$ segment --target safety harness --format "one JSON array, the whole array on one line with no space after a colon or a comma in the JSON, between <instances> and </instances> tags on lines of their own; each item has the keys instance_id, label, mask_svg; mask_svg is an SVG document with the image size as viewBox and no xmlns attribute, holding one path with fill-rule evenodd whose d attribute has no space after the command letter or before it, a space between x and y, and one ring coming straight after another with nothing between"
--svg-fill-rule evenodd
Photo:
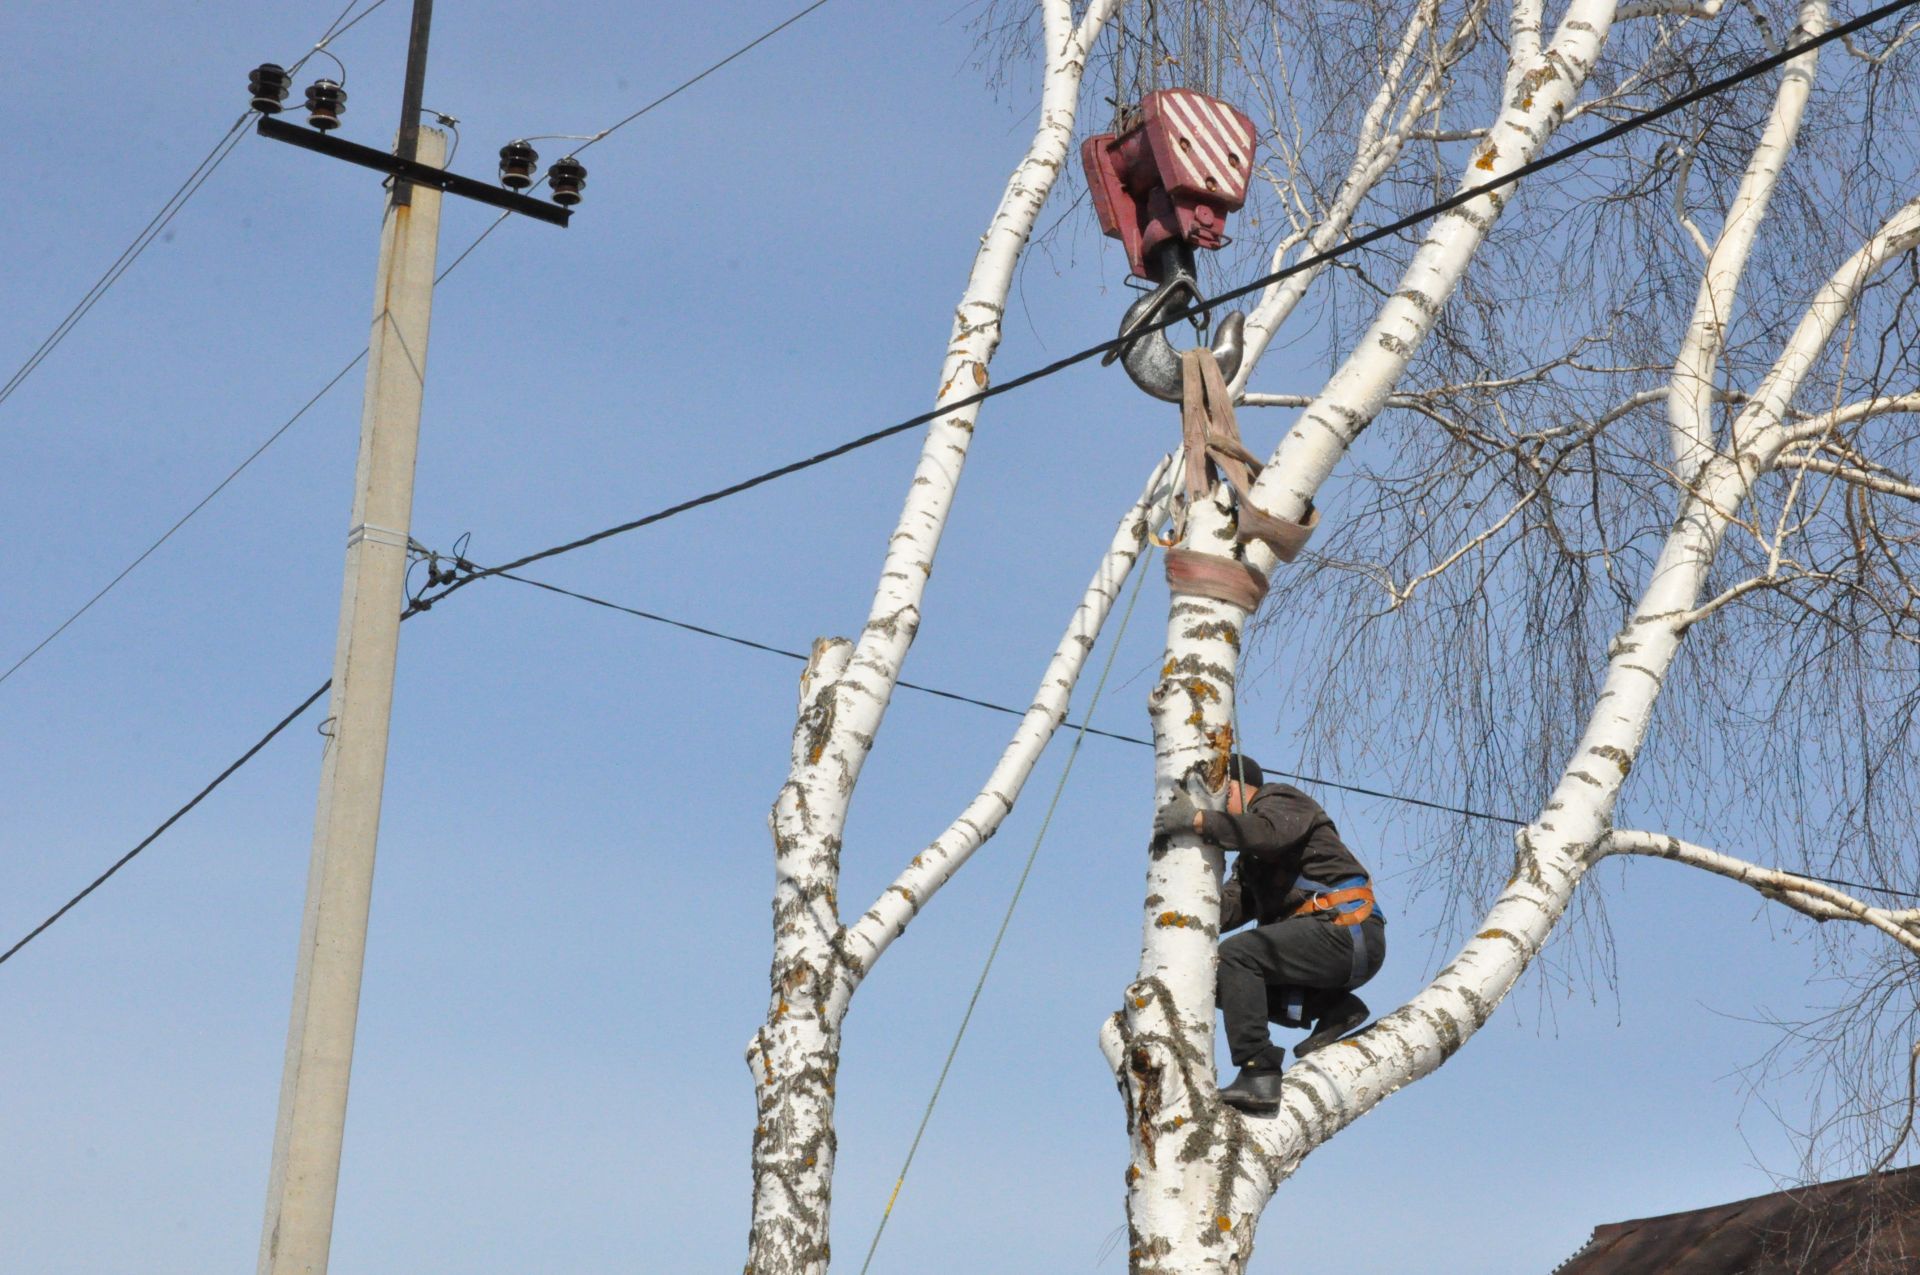
<instances>
[{"instance_id":1,"label":"safety harness","mask_svg":"<svg viewBox=\"0 0 1920 1275\"><path fill-rule=\"evenodd\" d=\"M1331 883L1324 883L1305 878L1296 878L1295 888L1308 892L1310 897L1289 916L1300 916L1323 912L1332 913L1331 923L1346 929L1351 938L1353 947L1348 988L1359 986L1366 978L1367 950L1360 924L1375 912L1376 902L1368 877L1356 875Z\"/></svg>"}]
</instances>

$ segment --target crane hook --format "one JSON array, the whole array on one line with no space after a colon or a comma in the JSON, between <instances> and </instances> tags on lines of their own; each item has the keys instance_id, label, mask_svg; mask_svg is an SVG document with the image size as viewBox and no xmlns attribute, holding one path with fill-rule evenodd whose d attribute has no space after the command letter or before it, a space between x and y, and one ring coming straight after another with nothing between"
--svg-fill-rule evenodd
<instances>
[{"instance_id":1,"label":"crane hook","mask_svg":"<svg viewBox=\"0 0 1920 1275\"><path fill-rule=\"evenodd\" d=\"M1166 402L1181 402L1183 379L1180 352L1174 349L1163 327L1135 338L1104 356L1103 363L1111 363L1117 356L1136 385L1149 394ZM1118 333L1123 339L1135 330L1159 320L1173 305L1176 296L1183 295L1195 302L1202 299L1190 273L1181 270L1127 308ZM1244 353L1244 314L1235 310L1218 323L1211 345L1224 378L1230 382L1238 373ZM1205 313L1195 320L1197 326L1205 327Z\"/></svg>"}]
</instances>

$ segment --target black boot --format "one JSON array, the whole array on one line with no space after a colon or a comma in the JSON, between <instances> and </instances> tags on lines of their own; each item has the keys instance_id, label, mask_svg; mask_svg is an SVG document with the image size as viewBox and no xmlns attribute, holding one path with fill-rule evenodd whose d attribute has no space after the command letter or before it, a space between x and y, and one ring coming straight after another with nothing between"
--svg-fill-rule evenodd
<instances>
[{"instance_id":1,"label":"black boot","mask_svg":"<svg viewBox=\"0 0 1920 1275\"><path fill-rule=\"evenodd\" d=\"M1220 1090L1222 1101L1250 1114L1270 1115L1278 1111L1280 1100L1282 1063L1284 1058L1284 1049L1270 1044L1247 1060L1234 1080Z\"/></svg>"},{"instance_id":2,"label":"black boot","mask_svg":"<svg viewBox=\"0 0 1920 1275\"><path fill-rule=\"evenodd\" d=\"M1340 994L1324 1006L1315 1006L1315 1025L1310 1035L1294 1047L1295 1058L1303 1058L1316 1050L1335 1042L1365 1023L1369 1014L1367 1005L1354 994L1349 992Z\"/></svg>"},{"instance_id":3,"label":"black boot","mask_svg":"<svg viewBox=\"0 0 1920 1275\"><path fill-rule=\"evenodd\" d=\"M1244 1066L1231 1083L1220 1090L1221 1098L1225 1103L1250 1114L1271 1115L1277 1112L1280 1104L1282 1073L1277 1067Z\"/></svg>"}]
</instances>

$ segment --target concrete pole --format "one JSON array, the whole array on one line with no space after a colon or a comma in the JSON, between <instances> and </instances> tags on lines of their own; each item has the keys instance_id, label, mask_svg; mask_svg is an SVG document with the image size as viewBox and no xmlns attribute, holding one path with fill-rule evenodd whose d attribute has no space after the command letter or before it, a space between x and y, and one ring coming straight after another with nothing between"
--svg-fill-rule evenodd
<instances>
[{"instance_id":1,"label":"concrete pole","mask_svg":"<svg viewBox=\"0 0 1920 1275\"><path fill-rule=\"evenodd\" d=\"M360 988L387 748L400 614L404 606L412 495L437 248L440 191L417 186L409 203L390 201L383 226L358 459L322 774L258 1271L263 1275L324 1275L327 1267ZM444 166L445 133L420 129L417 159L436 168Z\"/></svg>"}]
</instances>

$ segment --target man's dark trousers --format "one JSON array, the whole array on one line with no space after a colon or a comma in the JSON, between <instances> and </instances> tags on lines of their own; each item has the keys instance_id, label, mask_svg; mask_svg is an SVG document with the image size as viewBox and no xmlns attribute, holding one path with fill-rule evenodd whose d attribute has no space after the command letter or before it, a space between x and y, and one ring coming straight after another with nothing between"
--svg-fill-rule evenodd
<instances>
[{"instance_id":1,"label":"man's dark trousers","mask_svg":"<svg viewBox=\"0 0 1920 1275\"><path fill-rule=\"evenodd\" d=\"M1334 994L1357 987L1378 973L1385 956L1384 920L1375 913L1355 928L1335 925L1327 912L1294 916L1232 935L1220 941L1217 996L1234 1065L1279 1066L1281 1051L1271 1043L1267 1023L1288 1021L1285 1003L1289 989L1305 989L1310 1014L1316 992ZM1354 928L1364 946L1360 978L1354 978L1355 953Z\"/></svg>"}]
</instances>

